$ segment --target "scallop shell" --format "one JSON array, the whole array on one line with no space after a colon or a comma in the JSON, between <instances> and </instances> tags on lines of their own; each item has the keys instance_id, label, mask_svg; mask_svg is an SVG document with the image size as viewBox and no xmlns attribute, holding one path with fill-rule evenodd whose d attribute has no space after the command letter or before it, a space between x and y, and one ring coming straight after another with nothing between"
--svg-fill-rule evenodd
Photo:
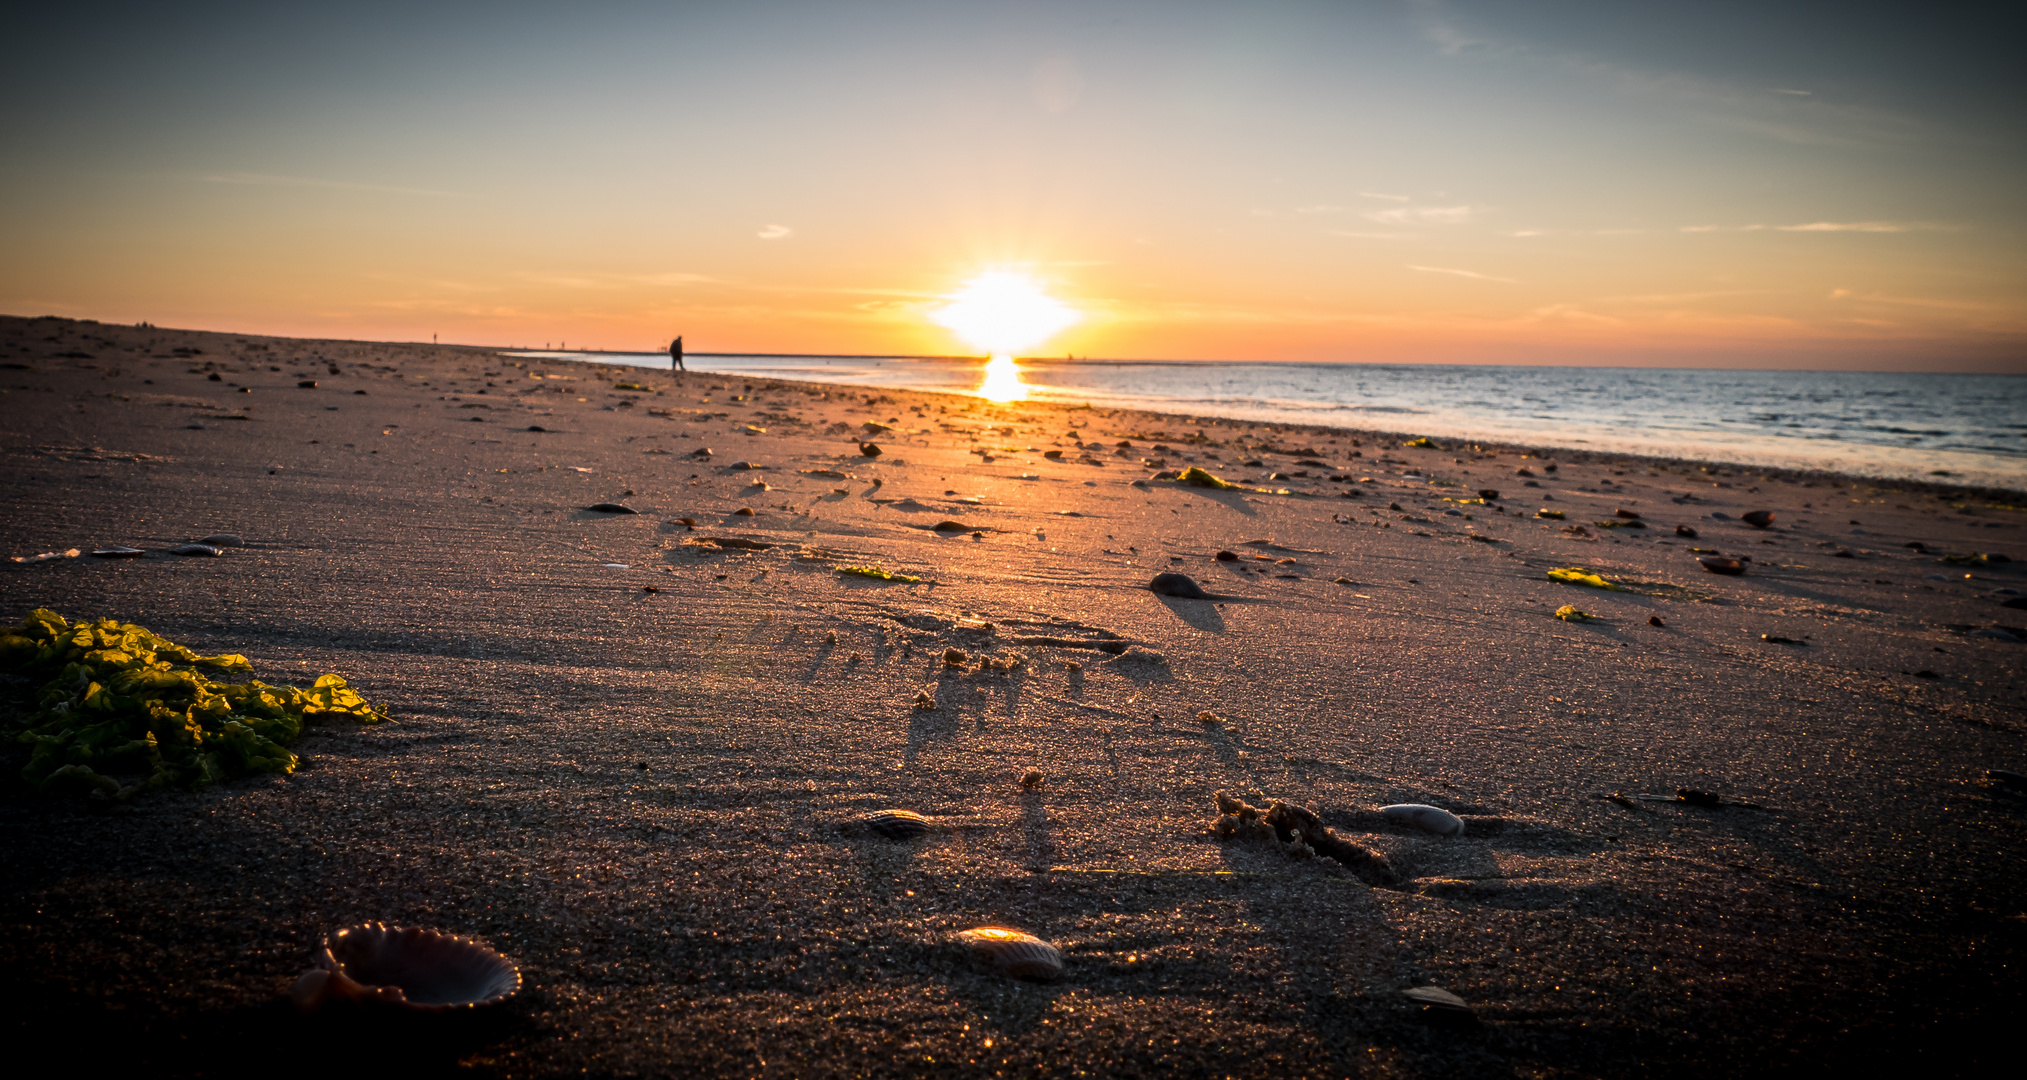
<instances>
[{"instance_id":1,"label":"scallop shell","mask_svg":"<svg viewBox=\"0 0 2027 1080\"><path fill-rule=\"evenodd\" d=\"M922 815L912 811L897 809L889 809L870 812L864 819L866 825L874 831L891 838L904 839L922 836L930 830L930 822Z\"/></svg>"},{"instance_id":2,"label":"scallop shell","mask_svg":"<svg viewBox=\"0 0 2027 1080\"><path fill-rule=\"evenodd\" d=\"M1466 825L1461 818L1445 810L1424 804L1395 804L1380 808L1381 812L1391 823L1417 829L1440 836L1450 837L1461 836Z\"/></svg>"},{"instance_id":3,"label":"scallop shell","mask_svg":"<svg viewBox=\"0 0 2027 1080\"><path fill-rule=\"evenodd\" d=\"M380 922L340 929L328 936L316 967L299 978L291 994L298 1008L307 1013L336 1000L390 1005L417 1011L438 1012L494 1004L516 993L523 983L517 967L498 952L467 938L420 928L388 927Z\"/></svg>"},{"instance_id":4,"label":"scallop shell","mask_svg":"<svg viewBox=\"0 0 2027 1080\"><path fill-rule=\"evenodd\" d=\"M1003 927L985 926L959 933L960 940L970 948L975 955L1014 977L1051 981L1062 974L1064 960L1059 950L1042 939L1018 930Z\"/></svg>"}]
</instances>

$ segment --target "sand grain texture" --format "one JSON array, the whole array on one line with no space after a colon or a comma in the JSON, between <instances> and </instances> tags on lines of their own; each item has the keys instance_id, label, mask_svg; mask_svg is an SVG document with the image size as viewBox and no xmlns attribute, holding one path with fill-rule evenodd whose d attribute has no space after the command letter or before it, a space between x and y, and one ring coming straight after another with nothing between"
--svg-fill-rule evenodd
<instances>
[{"instance_id":1,"label":"sand grain texture","mask_svg":"<svg viewBox=\"0 0 2027 1080\"><path fill-rule=\"evenodd\" d=\"M2027 798L1985 772L2027 766L2021 675L2021 562L1944 563L1942 555L2026 554L2017 497L1511 447L1407 449L1393 436L502 359L483 349L313 341L0 319L6 555L133 545L148 556L0 566L0 611L130 619L203 652L245 652L268 682L339 672L397 722L312 730L302 772L110 807L23 791L11 747L0 819L0 955L16 1037L167 1075L252 1072L316 1039L306 1071L346 1072L389 1039L418 1061L488 1075L918 1075L1065 1072L1186 1075L1618 1075L1994 1064L1972 1044L2018 1014L2027 930ZM330 928L373 920L473 934L521 963L526 988L502 1009L438 1026L289 1014L285 994ZM1214 791L1310 808L1334 833L1385 854L1402 884L1373 889L1333 862L1212 836ZM1063 950L1062 978L1032 985L969 962L953 935L981 924L1019 927ZM1468 823L1456 839L1389 826L1379 806L1439 805ZM1429 1024L1402 990L1434 984L1469 1001L1475 1026ZM900 841L855 826L881 808L915 809L938 827ZM1290 496L1148 481L1147 459ZM1757 806L1710 809L1634 798L1682 786ZM1153 595L1147 581L1170 570L1199 579L1215 601ZM1704 573L1691 546L1752 558L1742 578ZM217 532L244 539L214 559L160 553ZM1615 593L1548 581L1553 567L1581 567L1626 587ZM914 586L835 574L845 564L921 577ZM866 422L881 424L879 458L860 453ZM1603 529L1624 507L1653 527ZM1578 625L1552 617L1567 602L1598 617Z\"/></svg>"}]
</instances>

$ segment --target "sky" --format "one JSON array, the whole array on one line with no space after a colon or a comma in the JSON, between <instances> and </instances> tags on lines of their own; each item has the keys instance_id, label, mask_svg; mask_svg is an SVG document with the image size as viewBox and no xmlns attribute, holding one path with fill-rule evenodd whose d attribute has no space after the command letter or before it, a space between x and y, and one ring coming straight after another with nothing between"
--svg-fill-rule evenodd
<instances>
[{"instance_id":1,"label":"sky","mask_svg":"<svg viewBox=\"0 0 2027 1080\"><path fill-rule=\"evenodd\" d=\"M826 2L673 4L12 5L0 21L11 55L0 71L0 312L290 335L653 350L681 333L690 352L959 353L973 351L934 315L985 273L1027 275L1079 317L1032 352L1122 358L1587 364L2027 372L2027 69L2013 53L2027 19L1968 5L1561 2Z\"/></svg>"}]
</instances>

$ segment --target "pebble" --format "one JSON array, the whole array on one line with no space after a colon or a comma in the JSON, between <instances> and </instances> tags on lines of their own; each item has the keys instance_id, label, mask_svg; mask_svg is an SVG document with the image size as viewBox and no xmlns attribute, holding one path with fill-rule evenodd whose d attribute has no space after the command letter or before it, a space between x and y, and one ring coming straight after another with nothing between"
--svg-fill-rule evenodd
<instances>
[{"instance_id":1,"label":"pebble","mask_svg":"<svg viewBox=\"0 0 2027 1080\"><path fill-rule=\"evenodd\" d=\"M874 458L880 456L883 452L881 448L877 444L869 443L863 443L859 445L859 450L862 455L869 458Z\"/></svg>"},{"instance_id":2,"label":"pebble","mask_svg":"<svg viewBox=\"0 0 2027 1080\"><path fill-rule=\"evenodd\" d=\"M1665 627L1664 621L1658 616L1650 616L1648 621L1650 626L1659 627Z\"/></svg>"},{"instance_id":3,"label":"pebble","mask_svg":"<svg viewBox=\"0 0 2027 1080\"><path fill-rule=\"evenodd\" d=\"M1208 598L1199 585L1192 579L1180 573L1168 572L1156 575L1147 587L1157 595L1171 596L1180 598L1203 599Z\"/></svg>"},{"instance_id":4,"label":"pebble","mask_svg":"<svg viewBox=\"0 0 2027 1080\"><path fill-rule=\"evenodd\" d=\"M1440 808L1423 804L1395 804L1382 807L1380 812L1389 822L1406 827L1414 828L1440 836L1450 837L1461 836L1466 826L1460 817Z\"/></svg>"},{"instance_id":5,"label":"pebble","mask_svg":"<svg viewBox=\"0 0 2027 1080\"><path fill-rule=\"evenodd\" d=\"M636 514L639 512L624 504L608 502L602 502L585 508L587 511L616 514Z\"/></svg>"},{"instance_id":6,"label":"pebble","mask_svg":"<svg viewBox=\"0 0 2027 1080\"><path fill-rule=\"evenodd\" d=\"M1678 525L1675 529L1675 535L1692 539L1697 538L1698 534L1694 528L1686 525Z\"/></svg>"},{"instance_id":7,"label":"pebble","mask_svg":"<svg viewBox=\"0 0 2027 1080\"><path fill-rule=\"evenodd\" d=\"M1038 788L1044 781L1044 776L1039 770L1029 769L1019 779L1020 787L1031 790Z\"/></svg>"},{"instance_id":8,"label":"pebble","mask_svg":"<svg viewBox=\"0 0 2027 1080\"><path fill-rule=\"evenodd\" d=\"M200 543L187 543L171 547L166 550L172 554L190 556L205 556L216 557L225 554L222 548Z\"/></svg>"},{"instance_id":9,"label":"pebble","mask_svg":"<svg viewBox=\"0 0 2027 1080\"><path fill-rule=\"evenodd\" d=\"M1233 562L1238 560L1239 556L1234 552L1227 550L1221 550L1216 553L1214 557L1216 561L1225 562Z\"/></svg>"},{"instance_id":10,"label":"pebble","mask_svg":"<svg viewBox=\"0 0 2027 1080\"><path fill-rule=\"evenodd\" d=\"M1730 576L1739 576L1744 574L1745 569L1741 560L1719 557L1707 556L1697 559L1705 570L1711 573Z\"/></svg>"},{"instance_id":11,"label":"pebble","mask_svg":"<svg viewBox=\"0 0 2027 1080\"><path fill-rule=\"evenodd\" d=\"M1775 520L1774 512L1761 510L1748 512L1741 516L1741 520L1756 528L1763 529L1770 527Z\"/></svg>"},{"instance_id":12,"label":"pebble","mask_svg":"<svg viewBox=\"0 0 2027 1080\"><path fill-rule=\"evenodd\" d=\"M755 516L755 511L749 507L742 507L732 512L734 516L743 516L750 517Z\"/></svg>"},{"instance_id":13,"label":"pebble","mask_svg":"<svg viewBox=\"0 0 2027 1080\"><path fill-rule=\"evenodd\" d=\"M193 542L219 547L234 547L243 546L243 540L238 534L224 533L217 533L202 537Z\"/></svg>"},{"instance_id":14,"label":"pebble","mask_svg":"<svg viewBox=\"0 0 2027 1080\"><path fill-rule=\"evenodd\" d=\"M548 429L539 425L530 425L526 430L532 433L546 433Z\"/></svg>"}]
</instances>

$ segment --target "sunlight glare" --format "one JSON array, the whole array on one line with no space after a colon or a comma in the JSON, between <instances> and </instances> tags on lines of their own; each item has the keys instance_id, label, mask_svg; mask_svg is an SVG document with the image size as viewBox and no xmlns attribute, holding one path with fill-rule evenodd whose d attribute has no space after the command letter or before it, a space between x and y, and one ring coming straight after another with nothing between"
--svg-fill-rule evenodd
<instances>
[{"instance_id":1,"label":"sunlight glare","mask_svg":"<svg viewBox=\"0 0 2027 1080\"><path fill-rule=\"evenodd\" d=\"M1046 295L1034 280L1022 274L1006 271L990 271L973 278L946 306L930 313L932 320L952 330L970 344L996 356L1010 355L1036 344L1081 320L1079 312Z\"/></svg>"},{"instance_id":2,"label":"sunlight glare","mask_svg":"<svg viewBox=\"0 0 2027 1080\"><path fill-rule=\"evenodd\" d=\"M1001 404L1026 400L1028 389L1021 379L1019 366L1010 355L993 355L984 369L984 379L977 392L979 396Z\"/></svg>"}]
</instances>

